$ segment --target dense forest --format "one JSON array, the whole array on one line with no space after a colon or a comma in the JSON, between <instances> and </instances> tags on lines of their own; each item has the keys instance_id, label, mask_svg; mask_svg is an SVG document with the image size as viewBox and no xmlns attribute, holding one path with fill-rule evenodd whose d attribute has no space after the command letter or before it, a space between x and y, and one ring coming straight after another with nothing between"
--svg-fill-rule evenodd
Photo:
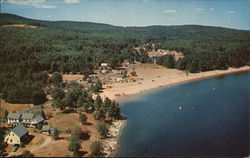
<instances>
[{"instance_id":1,"label":"dense forest","mask_svg":"<svg viewBox=\"0 0 250 158\"><path fill-rule=\"evenodd\" d=\"M250 65L250 32L246 31L216 27L194 25L174 26L125 27L121 27L104 24L82 22L60 21L56 22L35 20L9 14L0 14L0 26L15 24L25 24L39 27L35 28L0 27L0 92L5 100L12 103L32 103L39 104L47 100L42 89L48 82L49 74L54 72L90 74L103 62L108 62L114 69L126 59L131 62L138 61L143 63L151 61L144 51L138 52L132 48L146 45L147 50L152 49L152 45L155 44L155 49L159 48L180 51L184 54L184 58L176 62L172 62L170 57L165 57L157 59L157 63L174 68L196 72L217 69L227 69L229 66L234 67L239 67L245 65Z\"/></svg>"}]
</instances>

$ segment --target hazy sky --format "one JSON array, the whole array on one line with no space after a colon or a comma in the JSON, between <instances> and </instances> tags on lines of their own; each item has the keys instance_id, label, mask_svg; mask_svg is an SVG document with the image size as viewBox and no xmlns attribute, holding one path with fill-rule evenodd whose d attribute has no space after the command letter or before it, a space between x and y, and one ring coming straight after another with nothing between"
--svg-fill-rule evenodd
<instances>
[{"instance_id":1,"label":"hazy sky","mask_svg":"<svg viewBox=\"0 0 250 158\"><path fill-rule=\"evenodd\" d=\"M1 13L11 13L30 18L46 20L60 20L83 21L105 23L120 26L137 26L160 25L172 25L195 24L214 26L218 26L241 29L250 29L250 0L4 0L1 4Z\"/></svg>"}]
</instances>

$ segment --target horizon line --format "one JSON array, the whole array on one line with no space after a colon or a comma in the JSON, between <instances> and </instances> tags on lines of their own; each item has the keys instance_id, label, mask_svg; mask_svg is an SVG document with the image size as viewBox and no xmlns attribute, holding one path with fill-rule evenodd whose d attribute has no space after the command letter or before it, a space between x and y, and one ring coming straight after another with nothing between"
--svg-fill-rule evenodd
<instances>
[{"instance_id":1,"label":"horizon line","mask_svg":"<svg viewBox=\"0 0 250 158\"><path fill-rule=\"evenodd\" d=\"M129 25L125 26L119 25L115 25L107 23L100 22L88 21L72 20L49 20L35 19L19 15L10 13L0 13L1 14L6 14L13 15L28 19L33 20L43 21L50 22L71 22L88 23L92 23L99 24L108 25L116 27L121 27L125 28L132 27L147 27L160 26L164 27L179 26L193 26L214 27L220 28L231 29L245 31L250 31L250 27L249 29L245 29L241 28L242 29L229 27L221 26L210 25L196 24L168 24L170 25L166 24L159 24L143 25Z\"/></svg>"}]
</instances>

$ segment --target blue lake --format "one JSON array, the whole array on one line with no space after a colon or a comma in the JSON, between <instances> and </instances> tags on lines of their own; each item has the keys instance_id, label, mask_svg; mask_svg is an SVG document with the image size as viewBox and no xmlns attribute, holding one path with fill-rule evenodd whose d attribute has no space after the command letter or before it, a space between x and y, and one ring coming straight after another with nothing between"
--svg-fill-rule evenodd
<instances>
[{"instance_id":1,"label":"blue lake","mask_svg":"<svg viewBox=\"0 0 250 158\"><path fill-rule=\"evenodd\" d=\"M243 72L241 73L228 75L220 77L187 83L140 94L130 97L127 101L121 104L121 111L128 119L127 125L124 129L120 141L120 146L116 156L137 156L177 157L238 157L247 156L249 152L249 140L250 114L249 110L250 106L250 72ZM182 110L178 109L182 106Z\"/></svg>"}]
</instances>

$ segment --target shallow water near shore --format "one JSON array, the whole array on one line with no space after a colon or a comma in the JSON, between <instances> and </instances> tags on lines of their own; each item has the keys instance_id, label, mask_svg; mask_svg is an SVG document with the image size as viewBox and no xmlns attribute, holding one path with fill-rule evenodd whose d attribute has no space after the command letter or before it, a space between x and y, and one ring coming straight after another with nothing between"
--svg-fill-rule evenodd
<instances>
[{"instance_id":1,"label":"shallow water near shore","mask_svg":"<svg viewBox=\"0 0 250 158\"><path fill-rule=\"evenodd\" d=\"M249 129L250 125L249 118L250 114L249 110L250 106L250 71L236 74L232 74L224 76L172 86L167 88L161 88L157 90L151 91L128 97L126 102L121 103L121 111L128 119L127 124L123 131L120 141L120 146L115 156L153 156L176 157L199 156L222 157L238 157L247 156L249 152Z\"/></svg>"}]
</instances>

